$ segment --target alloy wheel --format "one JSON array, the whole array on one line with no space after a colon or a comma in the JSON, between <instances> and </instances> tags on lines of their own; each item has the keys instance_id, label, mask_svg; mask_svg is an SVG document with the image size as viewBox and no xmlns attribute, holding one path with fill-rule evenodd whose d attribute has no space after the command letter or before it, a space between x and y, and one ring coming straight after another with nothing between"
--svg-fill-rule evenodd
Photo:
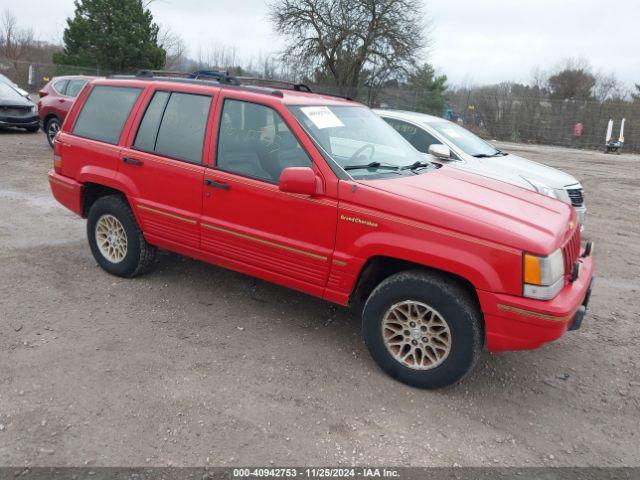
<instances>
[{"instance_id":1,"label":"alloy wheel","mask_svg":"<svg viewBox=\"0 0 640 480\"><path fill-rule=\"evenodd\" d=\"M452 344L452 335L448 324L439 312L423 302L408 300L394 304L385 312L381 326L384 344L391 355L399 362L409 368L416 370L428 370L436 367L443 363L450 353Z\"/></svg>"},{"instance_id":2,"label":"alloy wheel","mask_svg":"<svg viewBox=\"0 0 640 480\"><path fill-rule=\"evenodd\" d=\"M100 217L96 223L95 232L96 243L101 254L108 260L113 263L119 263L125 258L127 251L127 235L121 222L113 215L107 214Z\"/></svg>"}]
</instances>

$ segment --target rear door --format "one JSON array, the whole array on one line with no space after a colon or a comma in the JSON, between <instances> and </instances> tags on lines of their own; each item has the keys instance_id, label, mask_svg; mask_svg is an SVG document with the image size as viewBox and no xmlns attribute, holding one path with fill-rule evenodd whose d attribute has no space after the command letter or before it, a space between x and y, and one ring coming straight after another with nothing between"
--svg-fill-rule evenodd
<instances>
[{"instance_id":1,"label":"rear door","mask_svg":"<svg viewBox=\"0 0 640 480\"><path fill-rule=\"evenodd\" d=\"M130 146L122 150L119 172L129 179L135 193L131 199L146 237L153 242L154 237L183 246L198 248L200 243L199 222L202 206L202 195L204 168L202 164L206 138L206 127L213 103L213 94L209 91L192 92L173 88L169 90L157 87L148 92L148 105L140 111L136 129L131 135Z\"/></svg>"}]
</instances>

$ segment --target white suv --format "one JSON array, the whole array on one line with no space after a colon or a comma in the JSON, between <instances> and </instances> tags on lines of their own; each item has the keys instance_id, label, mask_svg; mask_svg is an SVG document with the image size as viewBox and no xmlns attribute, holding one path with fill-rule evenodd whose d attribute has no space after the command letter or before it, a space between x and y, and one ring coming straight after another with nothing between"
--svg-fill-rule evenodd
<instances>
[{"instance_id":1,"label":"white suv","mask_svg":"<svg viewBox=\"0 0 640 480\"><path fill-rule=\"evenodd\" d=\"M583 226L585 221L586 209L584 202L582 185L572 176L554 168L501 151L457 124L441 118L420 113L394 110L373 110L393 127L419 151L433 155L438 162L509 183L556 198L566 203L573 205Z\"/></svg>"}]
</instances>

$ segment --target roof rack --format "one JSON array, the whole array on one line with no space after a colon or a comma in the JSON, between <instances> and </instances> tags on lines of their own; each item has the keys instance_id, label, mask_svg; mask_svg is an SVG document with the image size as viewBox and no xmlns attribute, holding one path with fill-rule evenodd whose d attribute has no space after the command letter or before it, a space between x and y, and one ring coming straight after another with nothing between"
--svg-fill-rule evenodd
<instances>
[{"instance_id":1,"label":"roof rack","mask_svg":"<svg viewBox=\"0 0 640 480\"><path fill-rule=\"evenodd\" d=\"M295 91L310 93L314 93L313 92L310 87L303 83L298 83L286 81L271 79L267 79L256 77L242 76L238 76L237 79L243 82L248 81L262 84L266 84L281 85L285 87L289 87Z\"/></svg>"},{"instance_id":2,"label":"roof rack","mask_svg":"<svg viewBox=\"0 0 640 480\"><path fill-rule=\"evenodd\" d=\"M241 83L237 77L230 76L228 72L224 72L213 70L201 70L190 73L187 78L196 79L212 79L216 80L220 83L228 84L233 85L241 85Z\"/></svg>"},{"instance_id":3,"label":"roof rack","mask_svg":"<svg viewBox=\"0 0 640 480\"><path fill-rule=\"evenodd\" d=\"M215 70L201 70L190 73L175 71L153 70L140 70L134 75L110 75L106 78L123 79L147 79L157 81L177 82L190 84L207 83L222 85L229 87L238 88L256 93L268 94L282 98L284 95L281 90L288 89L299 92L312 93L346 99L353 102L353 98L337 94L318 92L313 92L310 87L305 84L271 79L265 79L256 77L240 76L236 77L229 75L229 72L223 72ZM244 84L247 81L256 83L256 85ZM267 87L272 84L275 90L268 89Z\"/></svg>"}]
</instances>

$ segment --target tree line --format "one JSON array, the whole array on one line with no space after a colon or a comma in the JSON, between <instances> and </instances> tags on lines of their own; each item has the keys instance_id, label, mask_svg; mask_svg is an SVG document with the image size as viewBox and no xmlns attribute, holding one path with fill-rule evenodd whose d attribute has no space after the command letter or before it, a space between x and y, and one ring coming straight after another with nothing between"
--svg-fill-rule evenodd
<instances>
[{"instance_id":1,"label":"tree line","mask_svg":"<svg viewBox=\"0 0 640 480\"><path fill-rule=\"evenodd\" d=\"M19 28L13 15L5 10L0 23L0 63L17 73L25 62L53 63L61 67L56 71L66 73L72 68L99 74L131 73L139 69L173 70L222 69L236 75L250 75L302 82L358 99L373 106L392 106L441 115L445 113L466 118L487 128L513 111L529 112L531 121L556 101L589 102L640 102L640 84L631 93L613 76L596 73L584 60L569 60L551 72L536 70L529 84L507 83L475 87L450 87L446 75L439 75L424 59L430 41L427 17L423 0L272 0L269 6L269 18L275 31L285 39L285 50L277 54L260 54L242 62L233 46L219 45L199 49L194 56L188 56L186 46L180 35L155 23L149 6L153 0L75 0L75 13L67 21L61 46L35 40L32 29Z\"/></svg>"}]
</instances>

